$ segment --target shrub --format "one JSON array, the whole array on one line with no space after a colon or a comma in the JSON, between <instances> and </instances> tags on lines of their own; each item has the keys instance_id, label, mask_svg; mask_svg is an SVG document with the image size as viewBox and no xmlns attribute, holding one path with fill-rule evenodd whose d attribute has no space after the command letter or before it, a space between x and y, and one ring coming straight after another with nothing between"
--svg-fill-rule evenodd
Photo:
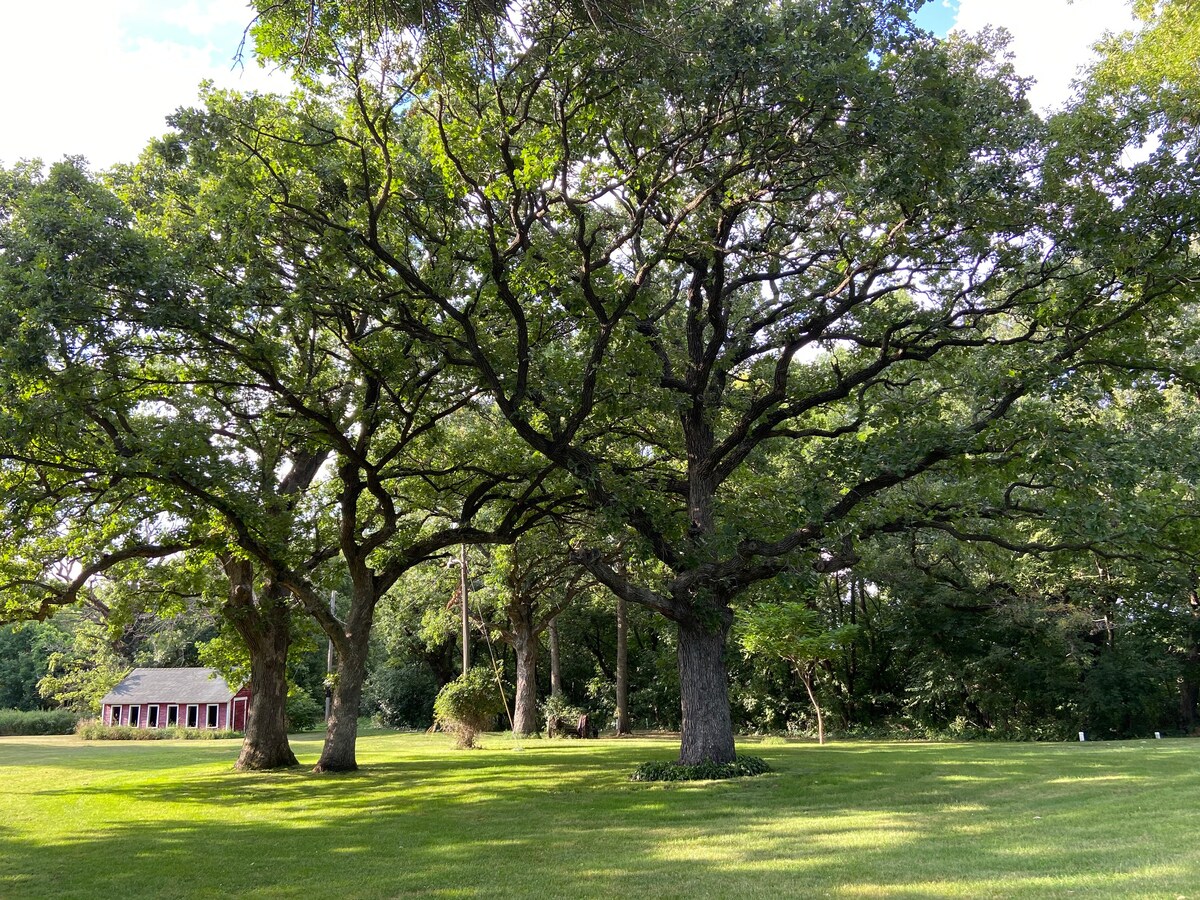
<instances>
[{"instance_id":1,"label":"shrub","mask_svg":"<svg viewBox=\"0 0 1200 900\"><path fill-rule=\"evenodd\" d=\"M435 698L434 713L437 721L448 731L455 734L457 744L461 749L474 747L477 733L487 730L504 707L491 672L484 667L475 667L444 686Z\"/></svg>"},{"instance_id":2,"label":"shrub","mask_svg":"<svg viewBox=\"0 0 1200 900\"><path fill-rule=\"evenodd\" d=\"M581 716L585 714L584 710L568 703L563 695L556 696L551 695L539 706L543 721L546 722L547 736L551 736L551 726L557 721L573 729Z\"/></svg>"},{"instance_id":3,"label":"shrub","mask_svg":"<svg viewBox=\"0 0 1200 900\"><path fill-rule=\"evenodd\" d=\"M638 782L716 780L760 775L770 771L770 767L763 759L753 756L738 756L734 761L727 763L719 763L708 761L694 765L685 765L672 761L642 763L630 776L630 780Z\"/></svg>"},{"instance_id":4,"label":"shrub","mask_svg":"<svg viewBox=\"0 0 1200 900\"><path fill-rule=\"evenodd\" d=\"M315 730L318 722L323 719L324 711L323 705L317 702L309 692L298 688L294 688L289 691L286 703L286 715L289 732L302 732Z\"/></svg>"},{"instance_id":5,"label":"shrub","mask_svg":"<svg viewBox=\"0 0 1200 900\"><path fill-rule=\"evenodd\" d=\"M71 734L74 730L79 717L78 713L69 710L27 711L5 709L0 711L0 734L5 736L28 735Z\"/></svg>"},{"instance_id":6,"label":"shrub","mask_svg":"<svg viewBox=\"0 0 1200 900\"><path fill-rule=\"evenodd\" d=\"M434 702L438 692L437 679L427 665L417 662L400 665L385 665L372 674L366 686L366 704L379 724L391 728L428 728L434 720Z\"/></svg>"},{"instance_id":7,"label":"shrub","mask_svg":"<svg viewBox=\"0 0 1200 900\"><path fill-rule=\"evenodd\" d=\"M229 730L184 728L143 728L127 726L107 726L95 719L80 720L75 729L75 733L84 740L114 740L137 741L172 740L208 740L227 739L241 737L240 733Z\"/></svg>"}]
</instances>

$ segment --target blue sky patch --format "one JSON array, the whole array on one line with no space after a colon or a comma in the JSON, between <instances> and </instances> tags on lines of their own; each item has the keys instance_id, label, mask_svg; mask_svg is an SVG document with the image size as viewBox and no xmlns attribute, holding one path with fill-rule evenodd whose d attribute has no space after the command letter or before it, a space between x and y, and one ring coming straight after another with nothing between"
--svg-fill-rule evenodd
<instances>
[{"instance_id":1,"label":"blue sky patch","mask_svg":"<svg viewBox=\"0 0 1200 900\"><path fill-rule=\"evenodd\" d=\"M924 6L919 10L915 18L917 24L939 36L945 36L954 24L958 9L958 0L928 0Z\"/></svg>"}]
</instances>

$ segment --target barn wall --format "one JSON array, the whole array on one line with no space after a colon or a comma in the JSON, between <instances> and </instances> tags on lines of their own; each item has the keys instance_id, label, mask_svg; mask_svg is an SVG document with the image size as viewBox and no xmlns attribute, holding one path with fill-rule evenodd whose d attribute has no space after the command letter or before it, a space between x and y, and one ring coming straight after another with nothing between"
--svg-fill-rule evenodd
<instances>
[{"instance_id":1,"label":"barn wall","mask_svg":"<svg viewBox=\"0 0 1200 900\"><path fill-rule=\"evenodd\" d=\"M158 710L157 728L175 727L168 725L168 707L178 706L177 727L187 727L187 706L197 705L197 728L208 729L207 709L210 703L185 700L171 700L157 703L125 704L102 704L101 720L104 725L111 726L113 710L119 710L121 725L129 725L130 708L135 707L139 710L139 728L149 728L149 710L155 706ZM244 731L251 692L250 686L246 685L234 695L217 703L217 729L228 729Z\"/></svg>"},{"instance_id":2,"label":"barn wall","mask_svg":"<svg viewBox=\"0 0 1200 900\"><path fill-rule=\"evenodd\" d=\"M153 704L103 704L101 718L102 723L107 726L112 726L112 714L114 709L120 710L120 721L122 725L129 725L131 707L137 707L139 711L139 720L138 727L149 728L149 710L153 707L158 707L158 728L168 728L168 706L178 705L178 727L186 727L187 707L195 704L198 708L197 728L208 729L208 702L191 703L185 700ZM217 730L233 727L237 730L244 730L245 720L244 705L239 703L236 711L237 717L232 727L230 718L230 701L217 702ZM247 695L239 693L239 697Z\"/></svg>"}]
</instances>

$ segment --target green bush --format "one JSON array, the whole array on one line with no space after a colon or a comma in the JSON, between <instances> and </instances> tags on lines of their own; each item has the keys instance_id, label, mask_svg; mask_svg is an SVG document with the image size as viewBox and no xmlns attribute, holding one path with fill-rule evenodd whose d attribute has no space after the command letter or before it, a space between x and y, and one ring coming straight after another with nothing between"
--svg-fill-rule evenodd
<instances>
[{"instance_id":1,"label":"green bush","mask_svg":"<svg viewBox=\"0 0 1200 900\"><path fill-rule=\"evenodd\" d=\"M630 780L638 782L716 780L760 775L770 771L770 767L763 759L753 756L738 756L734 761L727 763L717 763L709 761L694 765L685 765L672 761L643 763L630 775Z\"/></svg>"},{"instance_id":2,"label":"green bush","mask_svg":"<svg viewBox=\"0 0 1200 900\"><path fill-rule=\"evenodd\" d=\"M385 665L373 672L366 686L366 708L373 712L373 717L380 725L392 728L428 728L434 720L434 702L438 692L438 681L428 666L418 662L401 665Z\"/></svg>"},{"instance_id":3,"label":"green bush","mask_svg":"<svg viewBox=\"0 0 1200 900\"><path fill-rule=\"evenodd\" d=\"M435 699L434 712L437 721L448 731L454 734L459 748L470 748L475 746L475 738L478 733L489 728L503 708L503 702L490 670L482 667L475 667L443 687Z\"/></svg>"},{"instance_id":4,"label":"green bush","mask_svg":"<svg viewBox=\"0 0 1200 900\"><path fill-rule=\"evenodd\" d=\"M296 688L289 691L286 703L286 715L289 732L302 732L315 730L324 717L324 709L323 704L319 703L306 691Z\"/></svg>"},{"instance_id":5,"label":"green bush","mask_svg":"<svg viewBox=\"0 0 1200 900\"><path fill-rule=\"evenodd\" d=\"M585 714L584 710L568 703L563 695L556 696L551 695L540 706L540 711L547 728L547 736L550 736L550 726L556 719L564 725L574 729L580 717Z\"/></svg>"},{"instance_id":6,"label":"green bush","mask_svg":"<svg viewBox=\"0 0 1200 900\"><path fill-rule=\"evenodd\" d=\"M84 740L114 740L137 741L172 740L208 740L227 739L240 737L241 733L229 730L184 728L143 728L127 726L107 726L95 719L80 720L75 729L75 733Z\"/></svg>"},{"instance_id":7,"label":"green bush","mask_svg":"<svg viewBox=\"0 0 1200 900\"><path fill-rule=\"evenodd\" d=\"M29 735L70 734L74 731L79 717L77 713L69 710L31 711L23 711L11 709L0 710L0 735L6 736Z\"/></svg>"}]
</instances>

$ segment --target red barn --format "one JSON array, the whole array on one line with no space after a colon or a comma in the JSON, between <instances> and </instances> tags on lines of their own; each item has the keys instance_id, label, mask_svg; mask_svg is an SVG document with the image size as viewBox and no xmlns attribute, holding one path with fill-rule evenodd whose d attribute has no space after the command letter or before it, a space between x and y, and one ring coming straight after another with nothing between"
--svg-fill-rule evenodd
<instances>
[{"instance_id":1,"label":"red barn","mask_svg":"<svg viewBox=\"0 0 1200 900\"><path fill-rule=\"evenodd\" d=\"M145 728L181 727L244 730L250 693L249 685L237 691L233 690L214 668L137 668L102 699L102 720L105 725L122 725Z\"/></svg>"}]
</instances>

